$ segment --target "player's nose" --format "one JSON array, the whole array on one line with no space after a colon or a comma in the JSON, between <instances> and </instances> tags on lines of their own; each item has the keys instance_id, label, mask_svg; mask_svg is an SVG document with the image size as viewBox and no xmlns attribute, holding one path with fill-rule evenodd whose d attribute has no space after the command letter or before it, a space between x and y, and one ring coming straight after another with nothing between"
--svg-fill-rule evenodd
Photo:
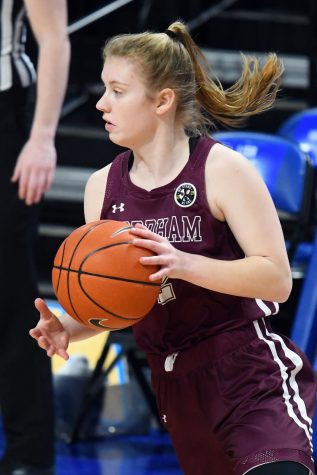
<instances>
[{"instance_id":1,"label":"player's nose","mask_svg":"<svg viewBox=\"0 0 317 475\"><path fill-rule=\"evenodd\" d=\"M104 112L108 112L111 110L110 103L109 99L106 96L106 94L103 94L102 96L96 104L96 107L99 111Z\"/></svg>"}]
</instances>

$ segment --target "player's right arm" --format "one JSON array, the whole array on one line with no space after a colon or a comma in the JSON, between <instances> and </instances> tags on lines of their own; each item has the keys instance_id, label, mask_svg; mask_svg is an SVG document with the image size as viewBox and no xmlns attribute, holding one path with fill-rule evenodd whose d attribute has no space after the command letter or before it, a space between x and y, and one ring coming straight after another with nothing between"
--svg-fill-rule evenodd
<instances>
[{"instance_id":1,"label":"player's right arm","mask_svg":"<svg viewBox=\"0 0 317 475\"><path fill-rule=\"evenodd\" d=\"M81 324L65 313L61 317L57 318L49 309L44 300L37 298L35 301L35 305L40 314L40 318L35 328L31 329L29 333L31 337L37 340L39 346L46 351L47 355L51 357L56 354L67 360L69 357L67 349L70 342L86 339L104 331L103 329L95 328L88 328ZM99 220L102 208L107 178L110 166L110 164L102 169L95 172L91 175L87 182L84 201L85 217L87 223L92 221Z\"/></svg>"},{"instance_id":2,"label":"player's right arm","mask_svg":"<svg viewBox=\"0 0 317 475\"><path fill-rule=\"evenodd\" d=\"M105 193L108 175L110 169L111 163L103 168L93 173L89 178L87 182L85 190L84 205L84 211L86 223L92 222L100 219Z\"/></svg>"}]
</instances>

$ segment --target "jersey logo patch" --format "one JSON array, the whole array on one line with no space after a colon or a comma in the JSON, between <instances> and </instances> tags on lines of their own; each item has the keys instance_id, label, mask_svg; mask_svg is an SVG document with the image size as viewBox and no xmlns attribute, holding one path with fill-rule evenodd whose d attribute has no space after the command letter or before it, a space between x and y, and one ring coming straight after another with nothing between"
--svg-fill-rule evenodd
<instances>
[{"instance_id":1,"label":"jersey logo patch","mask_svg":"<svg viewBox=\"0 0 317 475\"><path fill-rule=\"evenodd\" d=\"M125 203L122 203L122 201L118 207L116 204L112 205L112 213L116 213L116 211L120 211L121 212L125 211Z\"/></svg>"},{"instance_id":2,"label":"jersey logo patch","mask_svg":"<svg viewBox=\"0 0 317 475\"><path fill-rule=\"evenodd\" d=\"M177 205L181 207L188 207L192 205L195 201L197 196L197 192L196 188L193 184L189 183L181 183L183 184L179 185L175 191L174 195L174 199Z\"/></svg>"}]
</instances>

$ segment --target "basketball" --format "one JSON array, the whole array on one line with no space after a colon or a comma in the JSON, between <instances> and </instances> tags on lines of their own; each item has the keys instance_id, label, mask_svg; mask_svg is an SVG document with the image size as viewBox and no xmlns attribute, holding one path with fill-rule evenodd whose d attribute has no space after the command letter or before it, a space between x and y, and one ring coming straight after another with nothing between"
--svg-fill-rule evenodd
<instances>
[{"instance_id":1,"label":"basketball","mask_svg":"<svg viewBox=\"0 0 317 475\"><path fill-rule=\"evenodd\" d=\"M63 241L56 254L52 271L52 284L57 299L65 311L77 321L89 327L97 327L109 330L119 330L130 326L141 320L152 308L156 302L160 291L160 282L149 281L149 275L157 271L158 266L143 266L139 261L140 257L154 255L151 251L134 246L131 242L132 236L129 231L132 227L128 223L110 220L101 220L86 224L76 229Z\"/></svg>"}]
</instances>

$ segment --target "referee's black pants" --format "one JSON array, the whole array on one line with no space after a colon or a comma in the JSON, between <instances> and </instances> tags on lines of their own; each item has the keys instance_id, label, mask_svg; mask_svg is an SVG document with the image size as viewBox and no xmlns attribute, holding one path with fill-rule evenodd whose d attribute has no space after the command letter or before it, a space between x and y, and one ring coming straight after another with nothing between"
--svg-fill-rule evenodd
<instances>
[{"instance_id":1,"label":"referee's black pants","mask_svg":"<svg viewBox=\"0 0 317 475\"><path fill-rule=\"evenodd\" d=\"M5 457L30 465L44 466L52 464L54 459L53 414L53 404L50 360L29 335L29 330L37 324L38 313L34 307L34 299L38 295L37 290L34 254L39 206L26 206L24 202L18 198L18 185L10 183L17 157L27 138L31 111L29 99L30 90L21 88L0 92L0 405L6 443Z\"/></svg>"}]
</instances>

